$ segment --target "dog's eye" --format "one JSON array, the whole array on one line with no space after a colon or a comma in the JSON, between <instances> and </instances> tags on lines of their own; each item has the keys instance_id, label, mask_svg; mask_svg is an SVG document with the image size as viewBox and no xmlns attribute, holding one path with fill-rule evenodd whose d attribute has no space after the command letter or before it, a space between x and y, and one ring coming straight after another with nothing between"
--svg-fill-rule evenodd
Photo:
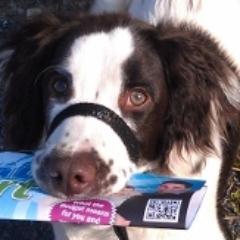
<instances>
[{"instance_id":1,"label":"dog's eye","mask_svg":"<svg viewBox=\"0 0 240 240\"><path fill-rule=\"evenodd\" d=\"M60 94L61 94L61 95L66 93L68 89L68 83L66 79L67 78L65 78L62 76L55 76L52 83L52 89L53 89L55 93Z\"/></svg>"},{"instance_id":2,"label":"dog's eye","mask_svg":"<svg viewBox=\"0 0 240 240\"><path fill-rule=\"evenodd\" d=\"M57 96L62 96L66 95L69 91L70 85L70 77L68 73L56 71L50 76L51 80L51 89L52 93L56 95Z\"/></svg>"},{"instance_id":3,"label":"dog's eye","mask_svg":"<svg viewBox=\"0 0 240 240\"><path fill-rule=\"evenodd\" d=\"M146 93L143 89L138 89L139 88L135 89L134 88L131 92L130 90L129 97L130 103L135 106L140 106L144 104L148 99L148 95Z\"/></svg>"},{"instance_id":4,"label":"dog's eye","mask_svg":"<svg viewBox=\"0 0 240 240\"><path fill-rule=\"evenodd\" d=\"M123 94L122 93L119 99L119 103L122 110L123 111L132 112L138 111L142 111L146 110L147 107L150 106L151 102L151 98L147 91L143 88L139 87L136 87L134 88L126 90Z\"/></svg>"}]
</instances>

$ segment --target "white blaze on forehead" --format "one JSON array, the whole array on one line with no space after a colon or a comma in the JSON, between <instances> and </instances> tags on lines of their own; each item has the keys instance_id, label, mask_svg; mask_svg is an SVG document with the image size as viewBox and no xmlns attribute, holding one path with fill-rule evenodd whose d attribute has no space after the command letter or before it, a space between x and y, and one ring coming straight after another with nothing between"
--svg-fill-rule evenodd
<instances>
[{"instance_id":1,"label":"white blaze on forehead","mask_svg":"<svg viewBox=\"0 0 240 240\"><path fill-rule=\"evenodd\" d=\"M96 93L98 96L97 103L102 104L116 110L117 106L117 101L121 88L123 79L122 72L122 67L124 63L131 55L133 51L133 40L130 31L126 28L117 28L107 33L105 32L95 33L80 37L74 42L70 52L70 55L65 65L68 71L72 74L74 91L74 97L77 101L96 102Z\"/></svg>"}]
</instances>

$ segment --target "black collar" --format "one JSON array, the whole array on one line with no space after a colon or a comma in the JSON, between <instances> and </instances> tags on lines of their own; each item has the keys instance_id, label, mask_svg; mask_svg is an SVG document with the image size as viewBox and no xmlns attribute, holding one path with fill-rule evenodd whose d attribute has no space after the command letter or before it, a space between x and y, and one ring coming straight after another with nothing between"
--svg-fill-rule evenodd
<instances>
[{"instance_id":1,"label":"black collar","mask_svg":"<svg viewBox=\"0 0 240 240\"><path fill-rule=\"evenodd\" d=\"M91 103L78 103L69 106L59 113L54 119L51 124L49 129L47 139L59 125L62 122L67 118L75 116L89 116L94 117L102 121L110 126L119 136L126 147L128 151L130 157L132 161L136 162L139 158L139 143L132 131L121 117L111 110L102 105Z\"/></svg>"}]
</instances>

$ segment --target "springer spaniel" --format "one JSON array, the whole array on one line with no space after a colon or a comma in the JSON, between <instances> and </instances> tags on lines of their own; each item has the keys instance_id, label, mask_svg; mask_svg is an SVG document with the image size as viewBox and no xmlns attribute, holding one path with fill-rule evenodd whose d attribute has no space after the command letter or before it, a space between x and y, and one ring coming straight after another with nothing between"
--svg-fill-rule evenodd
<instances>
[{"instance_id":1,"label":"springer spaniel","mask_svg":"<svg viewBox=\"0 0 240 240\"><path fill-rule=\"evenodd\" d=\"M204 31L186 24L175 26L169 22L153 26L124 15L106 15L95 16L87 15L73 17L52 16L39 18L28 23L9 40L4 49L13 49L5 66L3 78L6 86L4 101L4 135L6 145L13 149L37 149L32 166L33 174L38 184L52 195L64 198L68 197L73 198L116 193L124 187L131 174L137 171L151 170L181 177L200 178L207 180L208 190L206 196L192 227L188 230L177 230L137 228L127 228L129 239L174 240L226 239L230 236L221 220L221 207L222 187L230 169L236 150L239 133L238 125L240 117L240 77L233 64L219 44ZM52 130L52 123L60 113L73 105L83 103L103 107L120 118L139 144L139 157L133 157L134 149L128 147L122 136L112 126L101 120L101 116L82 116L74 115L62 120ZM97 227L78 226L58 223L54 225L56 240L112 239L118 239L110 227Z\"/></svg>"}]
</instances>

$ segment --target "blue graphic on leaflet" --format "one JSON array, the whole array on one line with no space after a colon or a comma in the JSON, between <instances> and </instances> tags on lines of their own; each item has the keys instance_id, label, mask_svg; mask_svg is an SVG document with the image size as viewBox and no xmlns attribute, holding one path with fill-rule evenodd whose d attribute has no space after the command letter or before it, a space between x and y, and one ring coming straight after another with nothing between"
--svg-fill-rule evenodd
<instances>
[{"instance_id":1,"label":"blue graphic on leaflet","mask_svg":"<svg viewBox=\"0 0 240 240\"><path fill-rule=\"evenodd\" d=\"M32 178L31 171L31 167L32 155L13 153L5 152L7 153L1 153L0 162L0 205L4 205L1 202L8 205L4 208L0 208L0 218L4 218L8 219L17 216L18 219L26 219L27 215L31 217L30 219L34 219L36 212L34 205L34 201L32 204L29 200L32 196L30 189L35 189L34 194L34 198L41 195L41 190L37 187ZM36 189L38 193L35 193ZM20 201L24 199L26 201Z\"/></svg>"},{"instance_id":2,"label":"blue graphic on leaflet","mask_svg":"<svg viewBox=\"0 0 240 240\"><path fill-rule=\"evenodd\" d=\"M160 176L151 172L146 172L142 173L139 173L132 175L128 183L128 186L133 188L138 191L142 193L158 193L161 186L165 185L168 183L181 184L187 187L189 191L196 191L200 189L204 186L205 182L205 181L198 180L188 179L175 178L166 176Z\"/></svg>"},{"instance_id":3,"label":"blue graphic on leaflet","mask_svg":"<svg viewBox=\"0 0 240 240\"><path fill-rule=\"evenodd\" d=\"M30 164L31 166L31 160L32 156L24 156L24 154L21 158L20 157L16 163L16 161L15 157L11 163L11 159L6 160L10 163L5 164L5 162L2 158L1 160L0 167L1 165L0 172L0 178L2 178L24 180L32 178L30 168L31 170ZM2 168L1 163L5 165Z\"/></svg>"}]
</instances>

